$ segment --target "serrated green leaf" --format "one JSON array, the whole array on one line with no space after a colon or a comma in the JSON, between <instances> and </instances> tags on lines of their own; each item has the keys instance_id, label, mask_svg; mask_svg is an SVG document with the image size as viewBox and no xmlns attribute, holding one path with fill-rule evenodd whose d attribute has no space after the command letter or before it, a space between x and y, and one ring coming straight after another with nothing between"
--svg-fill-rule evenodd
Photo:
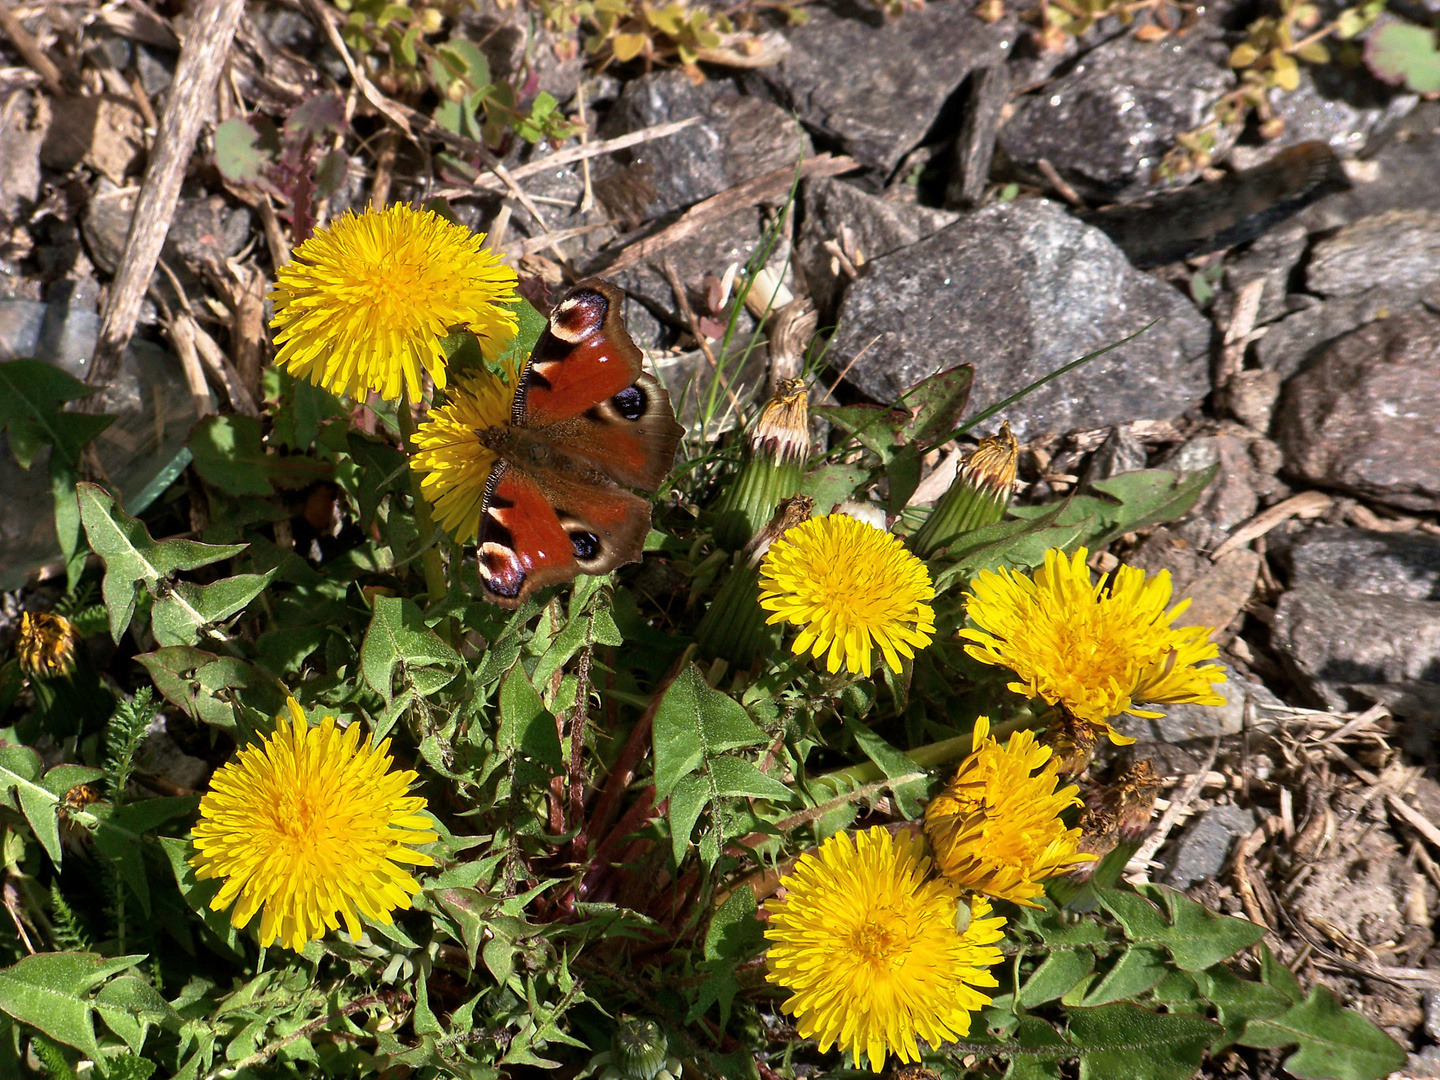
<instances>
[{"instance_id":1,"label":"serrated green leaf","mask_svg":"<svg viewBox=\"0 0 1440 1080\"><path fill-rule=\"evenodd\" d=\"M151 628L156 641L163 647L196 645L202 631L219 623L244 610L266 587L278 571L278 567L263 574L241 574L204 585L181 582L162 590L152 609Z\"/></svg>"},{"instance_id":2,"label":"serrated green leaf","mask_svg":"<svg viewBox=\"0 0 1440 1080\"><path fill-rule=\"evenodd\" d=\"M920 812L920 805L928 785L927 774L909 757L889 744L869 727L847 717L844 722L845 730L870 760L881 769L888 780L901 782L892 785L891 790L900 813L907 819L916 818Z\"/></svg>"},{"instance_id":3,"label":"serrated green leaf","mask_svg":"<svg viewBox=\"0 0 1440 1080\"><path fill-rule=\"evenodd\" d=\"M496 742L497 750L504 752L518 751L556 771L563 767L564 761L555 716L547 710L521 664L517 662L502 680L499 697L500 722Z\"/></svg>"},{"instance_id":4,"label":"serrated green leaf","mask_svg":"<svg viewBox=\"0 0 1440 1080\"><path fill-rule=\"evenodd\" d=\"M1278 1016L1248 1023L1237 1041L1242 1045L1265 1048L1299 1047L1283 1063L1285 1069L1299 1080L1378 1080L1404 1067L1407 1057L1405 1050L1379 1028L1355 1011L1343 1008L1327 988L1315 985L1304 1001Z\"/></svg>"},{"instance_id":5,"label":"serrated green leaf","mask_svg":"<svg viewBox=\"0 0 1440 1080\"><path fill-rule=\"evenodd\" d=\"M284 693L274 682L249 663L237 657L223 656L186 646L173 646L137 656L163 696L193 719L235 733L236 727L234 697L243 691L248 702L264 713L275 716L284 705Z\"/></svg>"},{"instance_id":6,"label":"serrated green leaf","mask_svg":"<svg viewBox=\"0 0 1440 1080\"><path fill-rule=\"evenodd\" d=\"M61 411L65 403L87 396L95 390L53 365L38 360L22 359L0 363L0 429L7 433L11 452L22 467L28 469L40 447L49 444L68 464L76 465L84 446L116 418L111 416Z\"/></svg>"},{"instance_id":7,"label":"serrated green leaf","mask_svg":"<svg viewBox=\"0 0 1440 1080\"><path fill-rule=\"evenodd\" d=\"M224 177L232 183L253 185L262 183L266 167L273 163L278 146L273 127L266 121L236 117L222 122L214 132L215 165Z\"/></svg>"},{"instance_id":8,"label":"serrated green leaf","mask_svg":"<svg viewBox=\"0 0 1440 1080\"><path fill-rule=\"evenodd\" d=\"M1160 950L1148 946L1136 945L1127 949L1094 987L1089 990L1083 1001L1084 1006L1097 1006L1134 998L1156 986L1171 970Z\"/></svg>"},{"instance_id":9,"label":"serrated green leaf","mask_svg":"<svg viewBox=\"0 0 1440 1080\"><path fill-rule=\"evenodd\" d=\"M1095 966L1095 955L1088 949L1067 950L1054 951L1038 966L1021 987L1016 996L1017 1001L1023 1008L1031 1008L1061 998L1092 972Z\"/></svg>"},{"instance_id":10,"label":"serrated green leaf","mask_svg":"<svg viewBox=\"0 0 1440 1080\"><path fill-rule=\"evenodd\" d=\"M1216 914L1172 889L1153 885L1140 885L1135 893L1117 889L1096 889L1097 900L1121 923L1131 943L1156 945L1167 950L1179 968L1188 971L1201 971L1259 941L1267 932L1266 928L1242 919ZM1169 919L1152 900L1163 903L1168 910Z\"/></svg>"},{"instance_id":11,"label":"serrated green leaf","mask_svg":"<svg viewBox=\"0 0 1440 1080\"><path fill-rule=\"evenodd\" d=\"M59 800L57 796L45 788L41 782L43 764L39 755L29 747L8 747L0 747L0 797L14 791L17 804L36 836L54 864L60 865L62 856L56 808Z\"/></svg>"},{"instance_id":12,"label":"serrated green leaf","mask_svg":"<svg viewBox=\"0 0 1440 1080\"><path fill-rule=\"evenodd\" d=\"M793 797L792 793L786 785L762 772L749 761L730 756L723 756L711 760L710 773L716 793L723 797L746 797L767 799L784 804L790 802Z\"/></svg>"},{"instance_id":13,"label":"serrated green leaf","mask_svg":"<svg viewBox=\"0 0 1440 1080\"><path fill-rule=\"evenodd\" d=\"M213 910L210 905L224 883L218 878L198 880L188 860L195 851L187 839L159 836L158 841L169 862L179 890L186 904L211 934L212 946L229 953L232 959L242 961L246 959L240 942L239 931L230 922L227 913Z\"/></svg>"},{"instance_id":14,"label":"serrated green leaf","mask_svg":"<svg viewBox=\"0 0 1440 1080\"><path fill-rule=\"evenodd\" d=\"M1211 1054L1240 1038L1248 1022L1273 1018L1284 1012L1295 1003L1281 990L1265 983L1243 979L1220 963L1206 971L1194 973L1192 977L1197 986L1217 1009L1220 1021L1225 1029L1224 1036L1211 1047Z\"/></svg>"},{"instance_id":15,"label":"serrated green leaf","mask_svg":"<svg viewBox=\"0 0 1440 1080\"><path fill-rule=\"evenodd\" d=\"M426 625L419 608L412 602L403 598L376 596L373 614L362 645L360 655L362 672L367 683L384 697L388 704L393 698L393 684L397 667L403 677L407 669L437 665L454 665L459 663L459 655Z\"/></svg>"},{"instance_id":16,"label":"serrated green leaf","mask_svg":"<svg viewBox=\"0 0 1440 1080\"><path fill-rule=\"evenodd\" d=\"M1113 1004L1092 1008L1074 1008L1067 1013L1067 1033L1080 1053L1079 1077L1083 1080L1114 1080L1117 1076L1129 1080L1189 1080L1200 1067L1205 1049L1219 1032L1219 1026L1199 1016L1159 1014L1132 1004Z\"/></svg>"},{"instance_id":17,"label":"serrated green leaf","mask_svg":"<svg viewBox=\"0 0 1440 1080\"><path fill-rule=\"evenodd\" d=\"M175 571L195 569L232 557L245 549L246 545L210 545L188 540L174 539L156 543L142 523L120 510L112 496L103 488L93 483L80 483L77 487L81 516L90 546L104 561L106 570L102 585L102 595L109 618L112 639L117 643L132 619L141 587L157 595L162 581Z\"/></svg>"},{"instance_id":18,"label":"serrated green leaf","mask_svg":"<svg viewBox=\"0 0 1440 1080\"><path fill-rule=\"evenodd\" d=\"M90 809L98 819L93 837L96 850L110 859L120 877L129 885L139 901L148 919L151 912L151 898L142 852L143 838L157 825L179 815L193 812L199 803L199 796L184 796L152 799L116 806L98 804Z\"/></svg>"},{"instance_id":19,"label":"serrated green leaf","mask_svg":"<svg viewBox=\"0 0 1440 1080\"><path fill-rule=\"evenodd\" d=\"M154 987L134 975L120 975L103 986L95 997L95 1008L108 1027L123 1039L135 1055L142 1051L148 1027L179 1019L173 1008ZM114 1080L115 1075L112 1069L109 1080Z\"/></svg>"},{"instance_id":20,"label":"serrated green leaf","mask_svg":"<svg viewBox=\"0 0 1440 1080\"><path fill-rule=\"evenodd\" d=\"M51 1038L82 1051L94 1059L101 1058L90 1015L94 1005L88 992L110 976L125 970L145 959L143 954L110 958L88 953L41 953L25 957L8 968L0 969L0 1009L13 1018L36 1028Z\"/></svg>"},{"instance_id":21,"label":"serrated green leaf","mask_svg":"<svg viewBox=\"0 0 1440 1080\"><path fill-rule=\"evenodd\" d=\"M664 799L681 779L700 765L704 758L716 756L727 750L755 745L763 740L764 734L732 698L708 686L698 668L690 663L666 691L653 720L656 799Z\"/></svg>"},{"instance_id":22,"label":"serrated green leaf","mask_svg":"<svg viewBox=\"0 0 1440 1080\"><path fill-rule=\"evenodd\" d=\"M303 454L281 455L267 453L263 443L263 432L259 418L236 415L217 415L203 419L193 430L189 443L196 470L207 482L232 495L272 495L274 487L297 489L333 475L333 466Z\"/></svg>"}]
</instances>

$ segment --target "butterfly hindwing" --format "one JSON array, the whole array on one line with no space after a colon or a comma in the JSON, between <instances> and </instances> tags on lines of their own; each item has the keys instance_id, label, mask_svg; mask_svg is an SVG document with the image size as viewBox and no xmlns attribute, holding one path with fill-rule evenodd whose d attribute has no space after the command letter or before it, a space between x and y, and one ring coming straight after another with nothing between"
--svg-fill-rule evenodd
<instances>
[{"instance_id":1,"label":"butterfly hindwing","mask_svg":"<svg viewBox=\"0 0 1440 1080\"><path fill-rule=\"evenodd\" d=\"M616 486L574 482L557 472L529 473L498 462L489 482L478 536L478 563L482 583L489 598L506 607L515 607L534 589L572 579L578 573L603 574L620 565L639 560L650 525L650 502Z\"/></svg>"}]
</instances>

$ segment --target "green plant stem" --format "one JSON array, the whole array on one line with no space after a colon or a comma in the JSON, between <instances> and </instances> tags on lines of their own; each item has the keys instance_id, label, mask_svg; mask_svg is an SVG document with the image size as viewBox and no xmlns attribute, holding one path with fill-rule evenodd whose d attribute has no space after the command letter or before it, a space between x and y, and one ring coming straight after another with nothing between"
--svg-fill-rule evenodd
<instances>
[{"instance_id":1,"label":"green plant stem","mask_svg":"<svg viewBox=\"0 0 1440 1080\"><path fill-rule=\"evenodd\" d=\"M440 552L432 543L420 555L430 603L438 603L444 599L448 590L445 572ZM409 478L418 537L427 544L435 535L436 527L428 500L423 496L420 474L411 468ZM412 407L407 393L402 392L397 414L403 448L407 454L414 453L413 440L416 428Z\"/></svg>"},{"instance_id":2,"label":"green plant stem","mask_svg":"<svg viewBox=\"0 0 1440 1080\"><path fill-rule=\"evenodd\" d=\"M973 729L965 734L907 751L905 755L921 769L928 770L958 760L971 752L973 744ZM884 775L878 765L870 761L822 775L835 778L848 786L862 786L882 780ZM992 737L999 739L1019 730L1036 725L1038 717L1022 716L994 725L991 731Z\"/></svg>"}]
</instances>

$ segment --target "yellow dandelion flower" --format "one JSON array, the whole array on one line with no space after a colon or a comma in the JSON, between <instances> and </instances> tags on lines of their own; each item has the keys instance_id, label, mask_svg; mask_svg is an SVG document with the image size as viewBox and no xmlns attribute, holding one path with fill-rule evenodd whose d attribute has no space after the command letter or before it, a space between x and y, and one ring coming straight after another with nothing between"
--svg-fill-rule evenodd
<instances>
[{"instance_id":1,"label":"yellow dandelion flower","mask_svg":"<svg viewBox=\"0 0 1440 1080\"><path fill-rule=\"evenodd\" d=\"M1003 958L995 943L1003 937L1004 918L992 915L988 901L977 898L971 906L971 920L963 932L956 930L958 891L947 880L927 879L930 862L923 854L923 842L908 830L896 836L877 826L854 837L841 832L822 843L816 853L801 856L790 875L782 879L783 898L769 902L767 979L791 992L781 1008L795 1018L801 1036L817 1039L822 1053L833 1044L852 1055L856 1068L863 1052L872 1071L880 1072L888 1052L903 1062L919 1061L918 1037L934 1047L969 1033L972 1014L991 1000L978 988L998 986L988 969Z\"/></svg>"},{"instance_id":2,"label":"yellow dandelion flower","mask_svg":"<svg viewBox=\"0 0 1440 1080\"><path fill-rule=\"evenodd\" d=\"M976 720L971 751L947 785L926 807L924 825L940 873L961 888L1036 908L1034 898L1043 893L1042 880L1067 872L1094 857L1076 854L1082 830L1066 827L1059 814L1081 803L1076 785L1057 788L1060 774L1048 748L1036 744L1034 731L1015 732L1003 748L991 735L988 716Z\"/></svg>"},{"instance_id":3,"label":"yellow dandelion flower","mask_svg":"<svg viewBox=\"0 0 1440 1080\"><path fill-rule=\"evenodd\" d=\"M1217 658L1219 647L1210 639L1211 627L1191 626L1172 630L1172 639L1165 655L1148 665L1142 672L1132 696L1135 701L1156 704L1192 703L1212 706L1225 705L1225 698L1212 689L1214 685L1225 681L1226 677L1222 667L1215 665L1196 666L1200 661ZM1172 618L1189 604L1188 598L1171 613Z\"/></svg>"},{"instance_id":4,"label":"yellow dandelion flower","mask_svg":"<svg viewBox=\"0 0 1440 1080\"><path fill-rule=\"evenodd\" d=\"M15 644L15 653L21 670L31 678L46 678L67 674L73 669L75 650L80 637L73 623L61 615L47 612L22 612Z\"/></svg>"},{"instance_id":5,"label":"yellow dandelion flower","mask_svg":"<svg viewBox=\"0 0 1440 1080\"><path fill-rule=\"evenodd\" d=\"M486 373L459 381L448 391L446 404L431 410L427 419L419 425L412 439L416 452L410 461L411 468L423 474L421 492L434 507L437 522L462 543L477 536L486 487L497 455L479 441L479 432L509 422L517 373L512 369L504 379Z\"/></svg>"},{"instance_id":6,"label":"yellow dandelion flower","mask_svg":"<svg viewBox=\"0 0 1440 1080\"><path fill-rule=\"evenodd\" d=\"M892 535L843 513L812 518L786 531L770 548L762 563L760 605L772 613L766 624L787 622L803 628L791 648L796 655L808 652L817 659L828 653L827 670L834 674L843 664L851 674L871 675L873 646L878 646L890 670L900 672L902 659L929 645L935 628L933 608L927 603L935 594L926 566Z\"/></svg>"},{"instance_id":7,"label":"yellow dandelion flower","mask_svg":"<svg viewBox=\"0 0 1440 1080\"><path fill-rule=\"evenodd\" d=\"M389 925L393 908L408 908L421 887L402 865L433 866L431 857L410 848L436 840L422 797L405 794L416 773L390 771L389 741L359 745L359 724L338 731L333 716L311 728L294 698L288 701L289 721L278 716L275 733L216 770L200 806L200 818L192 833L197 853L190 860L199 879L220 878L225 882L209 906L218 911L234 904L230 923L242 928L261 910L260 944L267 947L276 940L295 951L339 926L338 914L352 938L363 932L357 915Z\"/></svg>"},{"instance_id":8,"label":"yellow dandelion flower","mask_svg":"<svg viewBox=\"0 0 1440 1080\"><path fill-rule=\"evenodd\" d=\"M298 246L291 263L277 270L272 326L277 330L278 362L296 375L336 393L359 399L372 390L389 400L398 400L403 386L411 401L420 400L422 368L442 389L446 385L445 356L439 342L458 326L476 333L486 359L497 359L517 332L517 315L508 305L515 300L516 273L482 245L485 237L432 213L397 204L383 210L348 213Z\"/></svg>"},{"instance_id":9,"label":"yellow dandelion flower","mask_svg":"<svg viewBox=\"0 0 1440 1080\"><path fill-rule=\"evenodd\" d=\"M1057 549L1050 550L1032 578L1014 570L983 571L971 583L966 609L975 629L960 630L969 654L983 663L1010 668L1019 678L1009 689L1059 705L1106 734L1118 745L1134 741L1114 731L1109 719L1124 713L1153 718L1162 714L1138 708L1137 702L1223 704L1223 698L1207 689L1224 678L1222 668L1193 666L1218 654L1214 645L1201 642L1209 628L1171 628L1172 621L1188 606L1188 599L1167 609L1173 590L1166 570L1148 578L1139 568L1121 566L1110 581L1092 582L1086 563L1088 552L1082 547L1070 558Z\"/></svg>"}]
</instances>

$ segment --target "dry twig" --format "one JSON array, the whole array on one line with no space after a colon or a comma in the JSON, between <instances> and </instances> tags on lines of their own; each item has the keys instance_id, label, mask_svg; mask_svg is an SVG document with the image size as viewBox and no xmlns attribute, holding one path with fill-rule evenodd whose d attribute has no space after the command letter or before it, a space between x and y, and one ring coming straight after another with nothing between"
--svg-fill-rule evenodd
<instances>
[{"instance_id":1,"label":"dry twig","mask_svg":"<svg viewBox=\"0 0 1440 1080\"><path fill-rule=\"evenodd\" d=\"M212 98L243 8L243 0L199 0L179 60L142 185L127 239L104 312L93 363L85 380L92 386L106 386L114 377L121 355L132 334L174 212L182 181L208 105Z\"/></svg>"}]
</instances>

